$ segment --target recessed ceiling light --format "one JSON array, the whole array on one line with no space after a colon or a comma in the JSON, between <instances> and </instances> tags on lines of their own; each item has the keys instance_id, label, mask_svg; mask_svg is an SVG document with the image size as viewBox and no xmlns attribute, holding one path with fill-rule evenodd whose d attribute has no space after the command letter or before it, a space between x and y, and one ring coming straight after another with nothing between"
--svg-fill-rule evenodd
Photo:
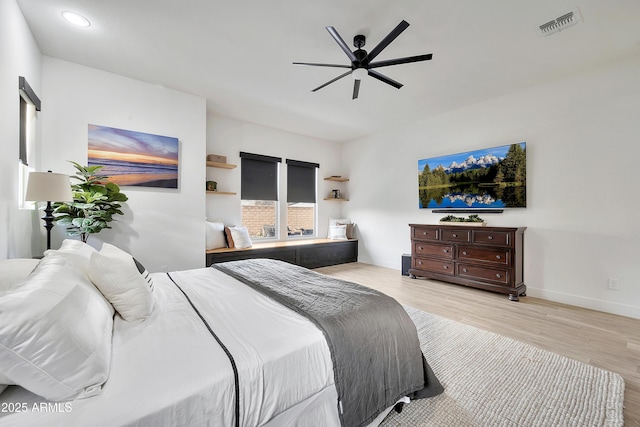
<instances>
[{"instance_id":1,"label":"recessed ceiling light","mask_svg":"<svg viewBox=\"0 0 640 427\"><path fill-rule=\"evenodd\" d=\"M62 11L62 16L69 22L75 25L83 27L88 27L91 25L89 20L83 16L77 13L69 11L64 11L63 13Z\"/></svg>"}]
</instances>

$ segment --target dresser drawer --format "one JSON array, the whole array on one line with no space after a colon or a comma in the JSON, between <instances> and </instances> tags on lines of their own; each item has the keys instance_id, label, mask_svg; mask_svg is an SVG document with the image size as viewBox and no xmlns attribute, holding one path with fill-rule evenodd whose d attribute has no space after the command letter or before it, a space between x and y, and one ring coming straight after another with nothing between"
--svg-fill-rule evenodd
<instances>
[{"instance_id":1,"label":"dresser drawer","mask_svg":"<svg viewBox=\"0 0 640 427\"><path fill-rule=\"evenodd\" d=\"M474 243L478 243L490 245L503 246L511 246L512 239L511 237L511 233L507 232L495 231L474 231L472 241Z\"/></svg>"},{"instance_id":2,"label":"dresser drawer","mask_svg":"<svg viewBox=\"0 0 640 427\"><path fill-rule=\"evenodd\" d=\"M417 257L412 257L412 267L415 269L441 274L453 276L455 272L454 263L443 260L443 261L432 259L423 258Z\"/></svg>"},{"instance_id":3,"label":"dresser drawer","mask_svg":"<svg viewBox=\"0 0 640 427\"><path fill-rule=\"evenodd\" d=\"M466 264L457 264L457 276L503 285L510 285L510 274L509 270L503 269L496 269Z\"/></svg>"},{"instance_id":4,"label":"dresser drawer","mask_svg":"<svg viewBox=\"0 0 640 427\"><path fill-rule=\"evenodd\" d=\"M430 240L435 241L439 240L439 228L416 227L412 227L412 239L417 240Z\"/></svg>"},{"instance_id":5,"label":"dresser drawer","mask_svg":"<svg viewBox=\"0 0 640 427\"><path fill-rule=\"evenodd\" d=\"M433 244L422 242L413 242L413 254L417 256L429 256L448 259L453 259L454 253L454 249L453 245L449 245Z\"/></svg>"},{"instance_id":6,"label":"dresser drawer","mask_svg":"<svg viewBox=\"0 0 640 427\"><path fill-rule=\"evenodd\" d=\"M511 266L511 250L507 249L490 248L466 246L457 246L457 259L462 262L467 260L472 261L483 262L507 266Z\"/></svg>"},{"instance_id":7,"label":"dresser drawer","mask_svg":"<svg viewBox=\"0 0 640 427\"><path fill-rule=\"evenodd\" d=\"M441 237L441 241L460 242L469 242L470 240L471 231L467 229L458 230L444 229L440 229Z\"/></svg>"}]
</instances>

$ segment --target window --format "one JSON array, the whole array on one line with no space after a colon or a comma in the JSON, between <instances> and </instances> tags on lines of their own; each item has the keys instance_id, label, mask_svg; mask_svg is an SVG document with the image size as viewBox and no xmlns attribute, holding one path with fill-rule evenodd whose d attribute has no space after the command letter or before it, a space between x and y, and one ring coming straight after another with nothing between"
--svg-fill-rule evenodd
<instances>
[{"instance_id":1,"label":"window","mask_svg":"<svg viewBox=\"0 0 640 427\"><path fill-rule=\"evenodd\" d=\"M288 236L316 236L316 185L318 164L287 159L287 224Z\"/></svg>"},{"instance_id":2,"label":"window","mask_svg":"<svg viewBox=\"0 0 640 427\"><path fill-rule=\"evenodd\" d=\"M19 128L19 176L18 183L19 187L18 192L18 206L23 209L35 209L35 202L24 202L29 172L34 170L33 165L32 156L33 149L35 142L35 124L37 116L36 112L41 110L41 102L24 77L19 76L20 127Z\"/></svg>"},{"instance_id":3,"label":"window","mask_svg":"<svg viewBox=\"0 0 640 427\"><path fill-rule=\"evenodd\" d=\"M251 239L276 239L279 235L278 183L279 165L281 158L248 153L240 151L241 163L241 189L242 225L247 227Z\"/></svg>"}]
</instances>

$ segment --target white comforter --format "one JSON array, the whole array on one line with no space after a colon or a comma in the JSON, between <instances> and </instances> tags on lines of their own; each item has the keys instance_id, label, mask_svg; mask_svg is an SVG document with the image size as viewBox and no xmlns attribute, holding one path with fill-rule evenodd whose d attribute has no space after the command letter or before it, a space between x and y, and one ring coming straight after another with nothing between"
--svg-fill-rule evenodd
<instances>
[{"instance_id":1,"label":"white comforter","mask_svg":"<svg viewBox=\"0 0 640 427\"><path fill-rule=\"evenodd\" d=\"M71 402L40 406L41 399L19 387L10 387L0 397L0 426L118 426L122 425L151 426L233 426L235 421L235 390L233 373L228 357L206 328L183 295L165 274L155 273L153 279L155 284L156 302L153 314L144 323L129 323L116 316L114 328L111 373L100 396ZM240 382L240 426L318 425L320 419L323 426L339 426L330 353L322 334L310 321L214 269L207 268L171 273L233 356L238 367Z\"/></svg>"}]
</instances>

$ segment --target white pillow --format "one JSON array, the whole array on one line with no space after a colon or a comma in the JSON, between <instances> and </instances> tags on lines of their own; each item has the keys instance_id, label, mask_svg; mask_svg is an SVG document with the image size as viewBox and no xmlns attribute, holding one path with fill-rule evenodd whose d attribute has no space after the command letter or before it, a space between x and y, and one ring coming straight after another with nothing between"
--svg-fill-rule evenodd
<instances>
[{"instance_id":1,"label":"white pillow","mask_svg":"<svg viewBox=\"0 0 640 427\"><path fill-rule=\"evenodd\" d=\"M220 248L223 248L227 246L225 237L224 232L224 224L221 222L212 222L206 221L206 249L209 250Z\"/></svg>"},{"instance_id":2,"label":"white pillow","mask_svg":"<svg viewBox=\"0 0 640 427\"><path fill-rule=\"evenodd\" d=\"M89 262L91 255L96 252L96 249L87 244L82 242L82 241L70 239L65 239L62 244L59 250L46 250L44 253L45 256L60 255L68 259L88 277L89 277Z\"/></svg>"},{"instance_id":3,"label":"white pillow","mask_svg":"<svg viewBox=\"0 0 640 427\"><path fill-rule=\"evenodd\" d=\"M341 224L350 224L351 222L351 220L347 218L343 219L339 219L329 218L329 226L333 226Z\"/></svg>"},{"instance_id":4,"label":"white pillow","mask_svg":"<svg viewBox=\"0 0 640 427\"><path fill-rule=\"evenodd\" d=\"M241 249L248 248L252 247L252 242L246 227L233 226L229 228L231 232L235 248Z\"/></svg>"},{"instance_id":5,"label":"white pillow","mask_svg":"<svg viewBox=\"0 0 640 427\"><path fill-rule=\"evenodd\" d=\"M329 227L329 234L328 238L330 239L337 240L348 240L346 234L347 225L333 225Z\"/></svg>"},{"instance_id":6,"label":"white pillow","mask_svg":"<svg viewBox=\"0 0 640 427\"><path fill-rule=\"evenodd\" d=\"M333 218L329 218L329 232L327 237L330 239L334 239L336 238L332 237L331 231L331 227L334 226L342 225L347 224L351 224L351 220L347 218L337 218L339 219ZM347 240L349 238L348 234L347 236ZM337 240L344 240L341 238Z\"/></svg>"},{"instance_id":7,"label":"white pillow","mask_svg":"<svg viewBox=\"0 0 640 427\"><path fill-rule=\"evenodd\" d=\"M7 388L9 383L13 381L10 380L5 376L1 373L0 374L0 394Z\"/></svg>"},{"instance_id":8,"label":"white pillow","mask_svg":"<svg viewBox=\"0 0 640 427\"><path fill-rule=\"evenodd\" d=\"M9 384L16 384L48 400L61 401L92 396L99 393L109 374L113 325L113 309L88 279L64 257L45 257L26 281L0 297L0 365Z\"/></svg>"},{"instance_id":9,"label":"white pillow","mask_svg":"<svg viewBox=\"0 0 640 427\"><path fill-rule=\"evenodd\" d=\"M131 255L112 245L104 243L101 250L92 254L90 260L90 277L94 284L111 303L122 318L128 321L145 320L152 312L154 303L153 294L153 283L149 274Z\"/></svg>"},{"instance_id":10,"label":"white pillow","mask_svg":"<svg viewBox=\"0 0 640 427\"><path fill-rule=\"evenodd\" d=\"M0 292L5 291L26 280L29 275L37 266L40 260L36 259L26 259L12 259L0 260Z\"/></svg>"}]
</instances>

